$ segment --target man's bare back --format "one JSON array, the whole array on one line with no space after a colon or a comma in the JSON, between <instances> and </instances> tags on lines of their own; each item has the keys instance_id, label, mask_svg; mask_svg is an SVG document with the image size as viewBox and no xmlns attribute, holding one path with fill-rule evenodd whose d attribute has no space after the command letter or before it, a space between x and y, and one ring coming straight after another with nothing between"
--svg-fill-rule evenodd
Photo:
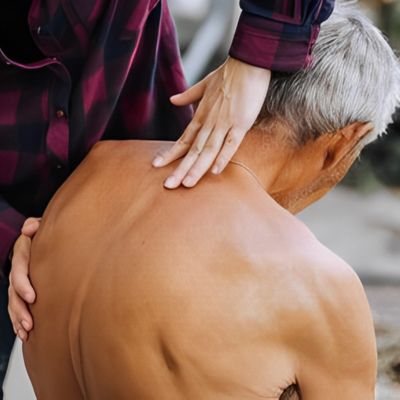
<instances>
[{"instance_id":1,"label":"man's bare back","mask_svg":"<svg viewBox=\"0 0 400 400\"><path fill-rule=\"evenodd\" d=\"M208 176L193 190L181 189L171 192L163 188L162 183L170 170L154 170L149 163L156 152L168 144L156 142L106 142L96 146L89 156L57 194L46 211L41 228L33 244L31 278L38 295L32 311L36 323L29 340L23 347L28 371L39 399L136 399L189 400L250 399L297 399L300 392L303 400L373 399L373 382L358 383L364 376L371 378L370 362L374 348L373 328L366 300L360 283L349 267L319 243L303 224L266 194L252 175L240 165L231 164L221 177Z\"/></svg>"}]
</instances>

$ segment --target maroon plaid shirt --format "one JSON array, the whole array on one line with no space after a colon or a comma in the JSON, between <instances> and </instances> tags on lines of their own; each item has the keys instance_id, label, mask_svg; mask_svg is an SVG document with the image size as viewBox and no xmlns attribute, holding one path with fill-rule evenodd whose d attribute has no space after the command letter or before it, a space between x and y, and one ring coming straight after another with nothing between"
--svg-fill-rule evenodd
<instances>
[{"instance_id":1,"label":"maroon plaid shirt","mask_svg":"<svg viewBox=\"0 0 400 400\"><path fill-rule=\"evenodd\" d=\"M0 269L6 265L9 252L26 217L41 215L52 195L97 141L104 139L176 139L191 118L191 109L171 107L168 97L184 90L185 86L174 28L165 0L33 0L29 6L28 25L33 41L29 45L38 47L29 55L41 54L37 60L18 60L12 49L3 46L0 51ZM317 35L320 23L330 15L334 0L289 0L283 1L241 0L243 11L230 52L232 56L254 65L282 71L294 71L310 63L310 50ZM18 43L22 49L29 43Z\"/></svg>"}]
</instances>

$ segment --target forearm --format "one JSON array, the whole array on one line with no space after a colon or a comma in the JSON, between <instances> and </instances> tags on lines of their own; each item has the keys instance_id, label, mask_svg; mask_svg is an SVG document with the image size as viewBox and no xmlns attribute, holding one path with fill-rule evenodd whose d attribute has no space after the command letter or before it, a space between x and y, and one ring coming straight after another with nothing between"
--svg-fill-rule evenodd
<instances>
[{"instance_id":1,"label":"forearm","mask_svg":"<svg viewBox=\"0 0 400 400\"><path fill-rule=\"evenodd\" d=\"M249 64L277 71L293 72L309 65L312 61L311 50L318 36L320 24L329 17L333 9L334 0L290 0L286 2L267 0L241 0L240 4L243 11L240 18L230 51L230 55Z\"/></svg>"}]
</instances>

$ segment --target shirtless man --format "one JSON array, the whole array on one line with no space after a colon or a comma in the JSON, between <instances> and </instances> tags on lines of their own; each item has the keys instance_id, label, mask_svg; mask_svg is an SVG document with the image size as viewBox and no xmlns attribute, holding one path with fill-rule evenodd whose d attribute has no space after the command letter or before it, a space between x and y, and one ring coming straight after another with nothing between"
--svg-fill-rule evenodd
<instances>
[{"instance_id":1,"label":"shirtless man","mask_svg":"<svg viewBox=\"0 0 400 400\"><path fill-rule=\"evenodd\" d=\"M50 203L32 247L31 278L38 300L32 307L35 326L24 348L26 366L39 400L121 399L158 400L286 399L321 400L369 400L374 398L376 355L373 325L367 301L360 281L349 266L321 244L293 214L320 198L343 177L365 144L384 131L399 100L400 68L393 53L380 34L361 14L349 7L336 11L323 26L314 50L315 62L313 68L290 77L274 77L271 83L268 103L227 170L219 176L208 175L193 189L165 190L162 182L174 168L155 169L150 166L153 156L171 145L159 142L105 142L98 144Z\"/></svg>"}]
</instances>

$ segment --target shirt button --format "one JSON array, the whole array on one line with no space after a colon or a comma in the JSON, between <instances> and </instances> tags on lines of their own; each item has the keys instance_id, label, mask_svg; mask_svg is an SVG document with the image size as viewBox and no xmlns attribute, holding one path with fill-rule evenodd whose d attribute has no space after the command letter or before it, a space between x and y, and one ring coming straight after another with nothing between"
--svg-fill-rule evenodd
<instances>
[{"instance_id":1,"label":"shirt button","mask_svg":"<svg viewBox=\"0 0 400 400\"><path fill-rule=\"evenodd\" d=\"M62 165L61 164L57 164L56 167L58 169L62 169Z\"/></svg>"},{"instance_id":2,"label":"shirt button","mask_svg":"<svg viewBox=\"0 0 400 400\"><path fill-rule=\"evenodd\" d=\"M40 35L41 31L41 26L38 26L36 30L37 35Z\"/></svg>"},{"instance_id":3,"label":"shirt button","mask_svg":"<svg viewBox=\"0 0 400 400\"><path fill-rule=\"evenodd\" d=\"M56 113L56 117L60 119L64 117L65 115L64 111L62 110L57 110Z\"/></svg>"}]
</instances>

